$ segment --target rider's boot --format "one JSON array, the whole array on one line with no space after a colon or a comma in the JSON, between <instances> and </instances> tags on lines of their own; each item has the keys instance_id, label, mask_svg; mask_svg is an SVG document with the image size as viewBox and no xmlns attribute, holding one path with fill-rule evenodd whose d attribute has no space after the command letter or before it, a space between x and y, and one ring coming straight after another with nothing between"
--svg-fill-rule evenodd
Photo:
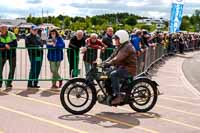
<instances>
[{"instance_id":1,"label":"rider's boot","mask_svg":"<svg viewBox=\"0 0 200 133\"><path fill-rule=\"evenodd\" d=\"M119 104L123 102L123 97L121 95L117 95L117 97L110 103L113 105Z\"/></svg>"}]
</instances>

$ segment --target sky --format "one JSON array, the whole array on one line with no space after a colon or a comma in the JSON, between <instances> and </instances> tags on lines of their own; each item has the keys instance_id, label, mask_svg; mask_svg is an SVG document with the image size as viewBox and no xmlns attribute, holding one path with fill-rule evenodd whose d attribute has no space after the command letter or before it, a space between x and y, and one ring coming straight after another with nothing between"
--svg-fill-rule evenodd
<instances>
[{"instance_id":1,"label":"sky","mask_svg":"<svg viewBox=\"0 0 200 133\"><path fill-rule=\"evenodd\" d=\"M74 17L75 16L91 16L103 14L108 13L126 12L131 13L138 15L147 17L158 18L162 17L168 19L170 15L171 8L171 4L172 0L1 0L0 5L0 18L11 18L26 17L30 14L33 16L42 16L42 9L43 11L43 16L52 15L56 16L60 14ZM195 10L196 9L200 9L200 0L185 0L184 11L184 15L192 15L192 14Z\"/></svg>"}]
</instances>

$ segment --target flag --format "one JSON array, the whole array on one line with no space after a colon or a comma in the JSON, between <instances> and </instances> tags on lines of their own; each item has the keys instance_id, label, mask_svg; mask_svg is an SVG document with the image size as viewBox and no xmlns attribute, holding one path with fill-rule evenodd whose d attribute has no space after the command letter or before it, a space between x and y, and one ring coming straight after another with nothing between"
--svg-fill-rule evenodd
<instances>
[{"instance_id":1,"label":"flag","mask_svg":"<svg viewBox=\"0 0 200 133\"><path fill-rule=\"evenodd\" d=\"M180 28L182 21L183 14L184 0L173 0L172 3L171 13L170 24L170 33L172 33L179 32L180 30Z\"/></svg>"}]
</instances>

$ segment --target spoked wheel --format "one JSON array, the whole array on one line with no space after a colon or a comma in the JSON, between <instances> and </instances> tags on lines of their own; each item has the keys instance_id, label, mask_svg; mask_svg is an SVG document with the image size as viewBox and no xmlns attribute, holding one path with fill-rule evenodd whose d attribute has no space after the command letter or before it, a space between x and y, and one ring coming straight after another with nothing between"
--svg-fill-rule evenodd
<instances>
[{"instance_id":1,"label":"spoked wheel","mask_svg":"<svg viewBox=\"0 0 200 133\"><path fill-rule=\"evenodd\" d=\"M131 102L129 104L130 107L134 110L138 112L147 112L151 110L155 105L157 101L158 94L156 93L158 92L157 87L151 80L147 79L143 78L145 79L139 79L135 81L133 87L131 91L131 97L130 95Z\"/></svg>"},{"instance_id":2,"label":"spoked wheel","mask_svg":"<svg viewBox=\"0 0 200 133\"><path fill-rule=\"evenodd\" d=\"M62 106L69 112L76 115L80 115L86 113L91 110L94 105L96 102L96 89L93 87L92 86L90 87L85 84L85 79L77 78L78 79L73 79L68 81L63 87L60 94L60 98Z\"/></svg>"}]
</instances>

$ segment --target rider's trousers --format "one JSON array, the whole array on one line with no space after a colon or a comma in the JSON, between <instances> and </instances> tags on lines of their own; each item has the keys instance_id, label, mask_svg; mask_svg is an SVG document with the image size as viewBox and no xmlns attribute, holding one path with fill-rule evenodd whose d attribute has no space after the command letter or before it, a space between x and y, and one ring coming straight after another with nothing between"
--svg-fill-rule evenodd
<instances>
[{"instance_id":1,"label":"rider's trousers","mask_svg":"<svg viewBox=\"0 0 200 133\"><path fill-rule=\"evenodd\" d=\"M122 68L120 68L113 70L110 74L111 80L112 84L111 82L112 87L112 91L114 96L119 95L120 95L120 80L123 79L127 78L128 76L128 71L127 70Z\"/></svg>"}]
</instances>

